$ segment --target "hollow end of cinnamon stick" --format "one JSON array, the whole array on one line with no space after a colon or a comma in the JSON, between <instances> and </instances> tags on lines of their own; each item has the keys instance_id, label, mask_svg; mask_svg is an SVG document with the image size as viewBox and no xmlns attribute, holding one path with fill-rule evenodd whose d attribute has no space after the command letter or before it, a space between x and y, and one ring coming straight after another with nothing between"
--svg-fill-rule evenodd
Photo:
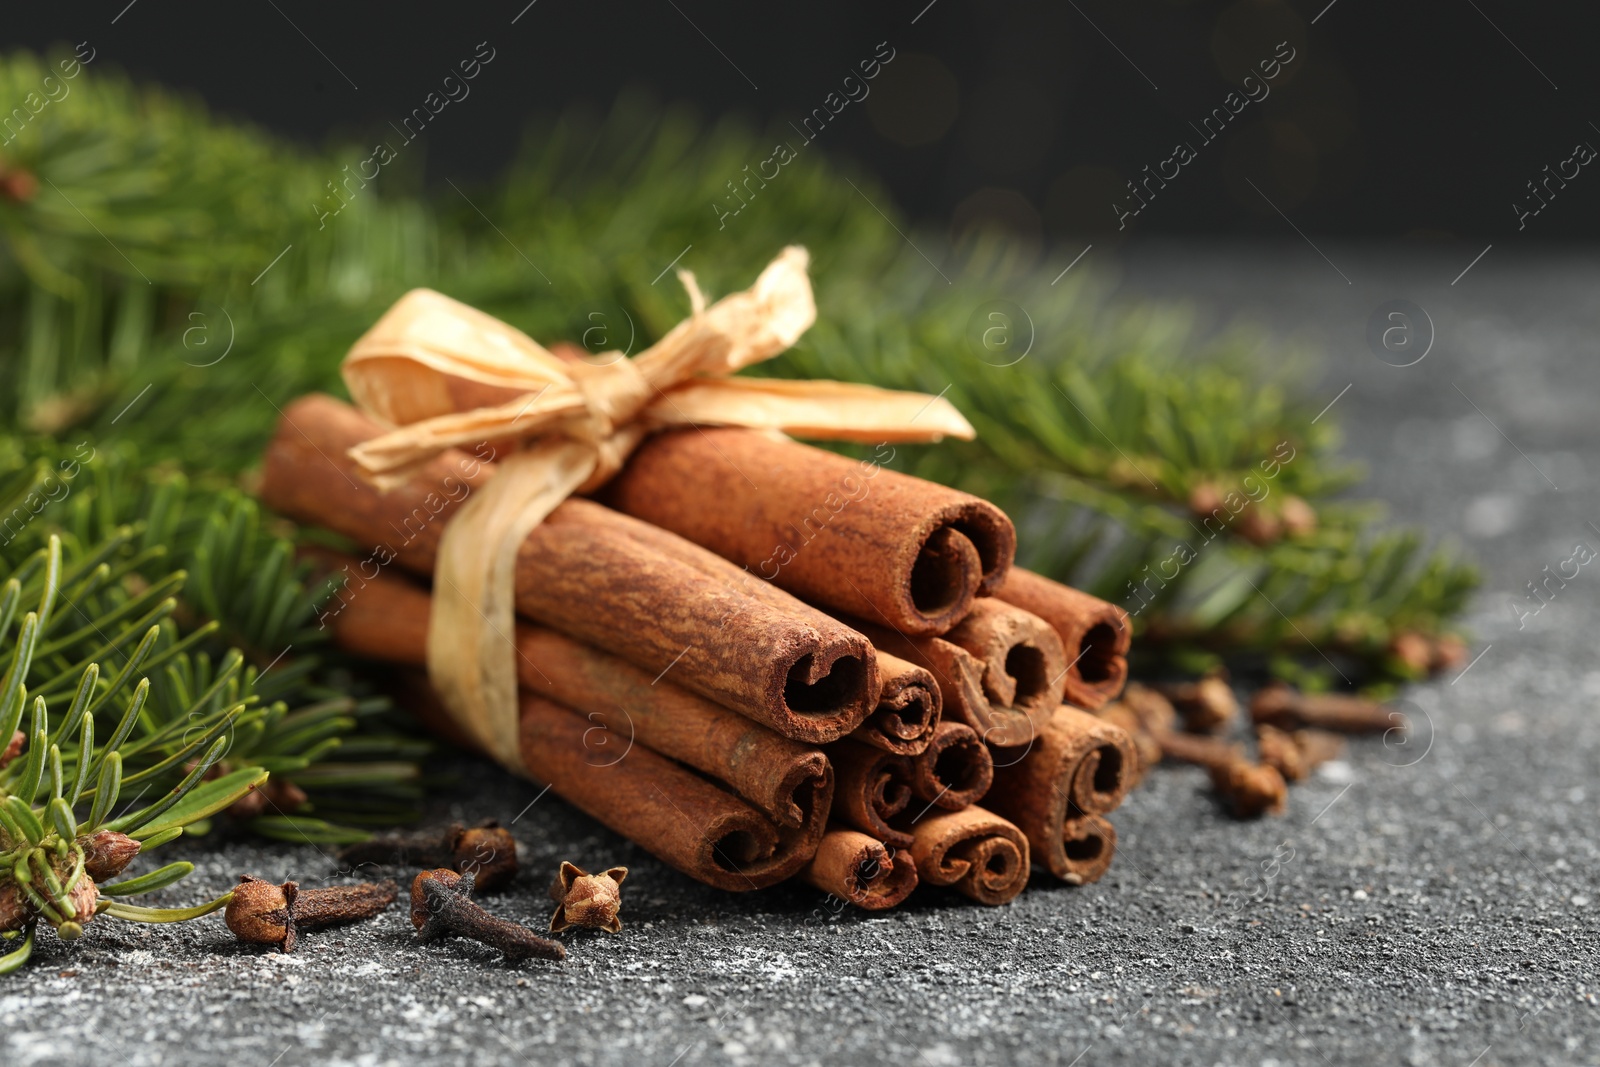
<instances>
[{"instance_id":1,"label":"hollow end of cinnamon stick","mask_svg":"<svg viewBox=\"0 0 1600 1067\"><path fill-rule=\"evenodd\" d=\"M880 650L876 656L882 685L877 709L850 735L854 740L897 754L915 756L924 751L941 720L942 696L937 682L931 672Z\"/></svg>"},{"instance_id":2,"label":"hollow end of cinnamon stick","mask_svg":"<svg viewBox=\"0 0 1600 1067\"><path fill-rule=\"evenodd\" d=\"M833 819L897 848L909 847L912 839L910 834L893 826L891 822L909 806L913 795L913 766L909 757L883 751L847 738L824 748L835 773Z\"/></svg>"},{"instance_id":3,"label":"hollow end of cinnamon stick","mask_svg":"<svg viewBox=\"0 0 1600 1067\"><path fill-rule=\"evenodd\" d=\"M968 616L941 637L912 637L865 623L856 624L880 648L930 668L942 692L945 720L966 723L990 746L1008 748L1026 745L1061 702L1067 669L1059 637L1043 620L1022 609L993 598L977 600Z\"/></svg>"},{"instance_id":4,"label":"hollow end of cinnamon stick","mask_svg":"<svg viewBox=\"0 0 1600 1067\"><path fill-rule=\"evenodd\" d=\"M1015 529L1002 511L980 498L883 468L877 460L854 460L804 444L734 427L657 433L640 446L601 495L610 505L690 539L805 599L916 635L942 633L965 615L975 597L989 596L1003 582L1015 552ZM724 521L729 509L741 515L738 523Z\"/></svg>"},{"instance_id":5,"label":"hollow end of cinnamon stick","mask_svg":"<svg viewBox=\"0 0 1600 1067\"><path fill-rule=\"evenodd\" d=\"M1115 856L1117 835L1113 823L1101 816L1079 814L1068 818L1062 824L1062 844L1059 863L1050 867L1051 873L1063 881L1075 885L1091 884L1101 879L1109 869Z\"/></svg>"},{"instance_id":6,"label":"hollow end of cinnamon stick","mask_svg":"<svg viewBox=\"0 0 1600 1067\"><path fill-rule=\"evenodd\" d=\"M976 805L959 810L931 812L916 822L913 842L910 848L921 881L929 885L951 886L979 903L996 906L1013 900L1026 886L1030 869L1029 841L1020 829L1010 822Z\"/></svg>"},{"instance_id":7,"label":"hollow end of cinnamon stick","mask_svg":"<svg viewBox=\"0 0 1600 1067\"><path fill-rule=\"evenodd\" d=\"M912 760L912 790L921 801L949 810L958 810L977 802L988 792L993 780L994 760L989 748L971 728L962 723L946 722L939 725L925 751Z\"/></svg>"},{"instance_id":8,"label":"hollow end of cinnamon stick","mask_svg":"<svg viewBox=\"0 0 1600 1067\"><path fill-rule=\"evenodd\" d=\"M1127 613L1117 606L1030 571L1013 566L995 596L1044 619L1059 635L1068 667L1065 685L1065 700L1078 707L1093 710L1119 694L1127 682L1127 658L1133 630Z\"/></svg>"},{"instance_id":9,"label":"hollow end of cinnamon stick","mask_svg":"<svg viewBox=\"0 0 1600 1067\"><path fill-rule=\"evenodd\" d=\"M520 752L527 772L574 806L683 873L714 887L738 892L764 888L797 874L814 856L825 830L830 797L819 788L806 825L796 829L780 828L742 798L643 746L635 743L621 761L596 763L586 734L592 724L576 711L526 691L521 695Z\"/></svg>"},{"instance_id":10,"label":"hollow end of cinnamon stick","mask_svg":"<svg viewBox=\"0 0 1600 1067\"><path fill-rule=\"evenodd\" d=\"M1018 826L1029 840L1034 860L1060 879L1078 884L1098 878L1110 864L1116 835L1100 816L1119 805L1131 783L1131 772L1139 759L1131 736L1113 723L1064 705L1026 752L1015 761L997 760L994 785L983 803Z\"/></svg>"},{"instance_id":11,"label":"hollow end of cinnamon stick","mask_svg":"<svg viewBox=\"0 0 1600 1067\"><path fill-rule=\"evenodd\" d=\"M824 835L816 854L803 873L806 880L818 888L867 911L886 910L904 901L918 884L916 866L909 852L902 849L891 851L879 841L865 834L841 827L831 827Z\"/></svg>"}]
</instances>

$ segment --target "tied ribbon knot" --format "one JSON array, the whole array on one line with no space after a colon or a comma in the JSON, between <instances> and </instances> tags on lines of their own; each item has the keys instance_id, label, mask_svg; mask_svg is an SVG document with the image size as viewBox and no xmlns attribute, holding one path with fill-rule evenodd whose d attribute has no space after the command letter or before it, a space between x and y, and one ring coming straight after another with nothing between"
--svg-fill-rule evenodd
<instances>
[{"instance_id":1,"label":"tied ribbon knot","mask_svg":"<svg viewBox=\"0 0 1600 1067\"><path fill-rule=\"evenodd\" d=\"M567 496L594 490L611 478L648 434L676 426L732 426L834 440L917 442L974 437L972 426L944 398L848 383L729 377L789 348L817 317L803 248L789 247L767 266L752 287L708 306L690 271L677 271L691 301L691 315L636 358L606 352L593 363L560 358L503 321L432 291L419 288L405 295L351 348L341 370L356 405L392 430L351 449L349 454L379 488L393 487L448 449L490 441L513 445L491 478L469 496L444 529L437 556L428 643L429 677L454 719L495 759L520 773L514 633L514 562L521 543Z\"/></svg>"}]
</instances>

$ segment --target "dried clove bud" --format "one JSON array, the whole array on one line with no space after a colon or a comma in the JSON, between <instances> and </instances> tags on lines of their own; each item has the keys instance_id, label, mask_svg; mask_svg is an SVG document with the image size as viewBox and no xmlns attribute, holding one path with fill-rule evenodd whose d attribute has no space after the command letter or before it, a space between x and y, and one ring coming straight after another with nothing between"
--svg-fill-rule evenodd
<instances>
[{"instance_id":1,"label":"dried clove bud","mask_svg":"<svg viewBox=\"0 0 1600 1067\"><path fill-rule=\"evenodd\" d=\"M1466 643L1459 635L1447 634L1435 639L1432 646L1431 670L1436 672L1456 669L1465 665L1468 659L1468 648Z\"/></svg>"},{"instance_id":2,"label":"dried clove bud","mask_svg":"<svg viewBox=\"0 0 1600 1067\"><path fill-rule=\"evenodd\" d=\"M368 883L301 891L294 880L278 885L244 874L235 888L225 912L226 924L239 940L249 943L276 944L285 953L292 952L299 931L313 929L367 919L383 911L397 896L397 887L392 881L379 884Z\"/></svg>"},{"instance_id":3,"label":"dried clove bud","mask_svg":"<svg viewBox=\"0 0 1600 1067\"><path fill-rule=\"evenodd\" d=\"M1241 758L1210 769L1212 780L1218 792L1228 800L1236 818L1255 818L1264 813L1283 814L1287 804L1287 787L1282 775L1273 766L1252 763Z\"/></svg>"},{"instance_id":4,"label":"dried clove bud","mask_svg":"<svg viewBox=\"0 0 1600 1067\"><path fill-rule=\"evenodd\" d=\"M471 886L457 872L443 868L420 872L414 880L411 891L411 917L420 941L426 941L453 935L463 936L500 950L510 961L535 957L559 961L565 958L565 949L561 944L542 938L526 927L491 915L470 899Z\"/></svg>"},{"instance_id":5,"label":"dried clove bud","mask_svg":"<svg viewBox=\"0 0 1600 1067\"><path fill-rule=\"evenodd\" d=\"M1331 693L1302 693L1280 683L1257 690L1251 701L1251 716L1255 723L1267 723L1283 729L1310 727L1342 733L1383 733L1406 724L1404 717L1390 707L1356 696Z\"/></svg>"},{"instance_id":6,"label":"dried clove bud","mask_svg":"<svg viewBox=\"0 0 1600 1067\"><path fill-rule=\"evenodd\" d=\"M1340 736L1325 731L1306 729L1289 732L1264 723L1255 727L1261 761L1275 768L1289 781L1301 781L1320 765L1343 754L1344 742Z\"/></svg>"},{"instance_id":7,"label":"dried clove bud","mask_svg":"<svg viewBox=\"0 0 1600 1067\"><path fill-rule=\"evenodd\" d=\"M11 879L0 881L0 933L21 930L35 915L30 903L24 896L20 887Z\"/></svg>"},{"instance_id":8,"label":"dried clove bud","mask_svg":"<svg viewBox=\"0 0 1600 1067\"><path fill-rule=\"evenodd\" d=\"M24 203L32 200L36 194L39 186L38 178L30 171L20 168L12 169L0 162L0 198L19 203Z\"/></svg>"},{"instance_id":9,"label":"dried clove bud","mask_svg":"<svg viewBox=\"0 0 1600 1067\"><path fill-rule=\"evenodd\" d=\"M417 864L430 868L444 867L473 877L474 891L485 892L500 888L512 881L518 870L516 844L509 831L490 820L470 828L455 823L443 828L417 832L380 834L342 849L338 857L344 863Z\"/></svg>"},{"instance_id":10,"label":"dried clove bud","mask_svg":"<svg viewBox=\"0 0 1600 1067\"><path fill-rule=\"evenodd\" d=\"M1212 674L1193 682L1165 684L1157 687L1158 691L1172 703L1183 721L1184 728L1193 732L1216 733L1229 724L1238 716L1239 706L1231 686L1222 675Z\"/></svg>"},{"instance_id":11,"label":"dried clove bud","mask_svg":"<svg viewBox=\"0 0 1600 1067\"><path fill-rule=\"evenodd\" d=\"M268 814L287 814L300 809L309 799L304 790L286 778L272 777L265 784L253 789L229 806L227 812L229 816L242 820L249 820Z\"/></svg>"},{"instance_id":12,"label":"dried clove bud","mask_svg":"<svg viewBox=\"0 0 1600 1067\"><path fill-rule=\"evenodd\" d=\"M621 906L620 887L628 872L627 867L614 867L596 875L591 875L569 862L563 862L549 892L557 907L550 921L550 932L557 932L573 926L601 929L614 933L620 932L621 924L618 914Z\"/></svg>"},{"instance_id":13,"label":"dried clove bud","mask_svg":"<svg viewBox=\"0 0 1600 1067\"><path fill-rule=\"evenodd\" d=\"M1234 814L1241 818L1253 818L1265 812L1280 813L1286 808L1287 787L1282 775L1274 767L1250 762L1241 746L1213 737L1171 732L1158 738L1166 758L1202 766L1210 771L1214 787L1229 803Z\"/></svg>"},{"instance_id":14,"label":"dried clove bud","mask_svg":"<svg viewBox=\"0 0 1600 1067\"><path fill-rule=\"evenodd\" d=\"M83 925L94 918L100 893L92 878L81 872L73 886L62 893L45 889L48 879L63 887L71 876L66 858L60 855L49 857L43 849L17 854L13 869L0 885L0 932L19 930L41 917L52 925L62 940L75 940L83 935ZM42 910L20 884L24 878L43 896L48 906Z\"/></svg>"},{"instance_id":15,"label":"dried clove bud","mask_svg":"<svg viewBox=\"0 0 1600 1067\"><path fill-rule=\"evenodd\" d=\"M84 851L84 873L97 882L104 882L120 874L139 853L143 844L123 833L107 830L101 830L92 835L78 838L77 842Z\"/></svg>"},{"instance_id":16,"label":"dried clove bud","mask_svg":"<svg viewBox=\"0 0 1600 1067\"><path fill-rule=\"evenodd\" d=\"M27 737L23 731L15 731L5 749L0 752L0 769L3 769L21 754L26 743Z\"/></svg>"},{"instance_id":17,"label":"dried clove bud","mask_svg":"<svg viewBox=\"0 0 1600 1067\"><path fill-rule=\"evenodd\" d=\"M1399 663L1409 677L1420 677L1428 673L1433 659L1433 644L1426 635L1412 631L1396 633L1389 643L1389 654Z\"/></svg>"}]
</instances>

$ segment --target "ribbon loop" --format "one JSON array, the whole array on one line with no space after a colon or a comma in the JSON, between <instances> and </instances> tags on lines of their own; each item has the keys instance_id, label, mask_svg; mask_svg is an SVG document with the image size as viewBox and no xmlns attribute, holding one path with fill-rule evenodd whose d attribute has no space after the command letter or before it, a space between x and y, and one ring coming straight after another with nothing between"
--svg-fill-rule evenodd
<instances>
[{"instance_id":1,"label":"ribbon loop","mask_svg":"<svg viewBox=\"0 0 1600 1067\"><path fill-rule=\"evenodd\" d=\"M356 405L395 430L351 449L350 454L378 485L392 484L447 449L483 441L509 442L516 446L491 480L467 500L444 530L436 563L428 658L430 678L453 716L497 760L519 772L514 633L515 555L528 534L571 493L593 491L614 475L647 434L671 426L722 425L869 442L972 438L972 426L943 398L843 383L730 378L737 370L773 357L794 344L816 319L805 249L790 246L765 268L752 287L708 305L691 272L678 272L691 300L691 315L639 356L602 365L563 360L506 323L435 292L414 289L354 344L341 369Z\"/></svg>"}]
</instances>

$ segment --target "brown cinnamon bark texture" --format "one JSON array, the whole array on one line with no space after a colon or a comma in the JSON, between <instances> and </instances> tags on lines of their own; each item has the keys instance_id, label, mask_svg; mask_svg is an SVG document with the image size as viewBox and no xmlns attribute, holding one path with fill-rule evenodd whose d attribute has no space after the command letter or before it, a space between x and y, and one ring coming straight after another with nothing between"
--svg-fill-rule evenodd
<instances>
[{"instance_id":1,"label":"brown cinnamon bark texture","mask_svg":"<svg viewBox=\"0 0 1600 1067\"><path fill-rule=\"evenodd\" d=\"M913 637L860 620L857 624L879 649L930 669L942 690L945 720L964 722L987 743L1000 748L1026 745L1060 705L1067 673L1061 642L1055 631L1035 615L992 598L977 601L966 618L941 637Z\"/></svg>"},{"instance_id":2,"label":"brown cinnamon bark texture","mask_svg":"<svg viewBox=\"0 0 1600 1067\"><path fill-rule=\"evenodd\" d=\"M832 816L834 820L865 833L898 849L910 846L911 834L890 826L890 820L905 810L912 800L911 784L912 772L910 759L846 739L828 746L826 750L835 772L835 789Z\"/></svg>"},{"instance_id":3,"label":"brown cinnamon bark texture","mask_svg":"<svg viewBox=\"0 0 1600 1067\"><path fill-rule=\"evenodd\" d=\"M797 829L779 828L745 801L642 745L635 744L622 761L596 767L588 733L593 726L584 716L542 697L525 692L521 702L520 749L528 773L577 808L688 876L715 887L736 892L764 888L798 873L815 854L826 826L826 808L815 808L807 825Z\"/></svg>"},{"instance_id":4,"label":"brown cinnamon bark texture","mask_svg":"<svg viewBox=\"0 0 1600 1067\"><path fill-rule=\"evenodd\" d=\"M586 734L594 766L625 760L631 745L637 742L719 779L781 826L793 828L805 825L819 807L826 814L832 795L832 771L821 750L780 736L762 725L662 680L655 684L643 671L609 654L545 628L519 623L516 634L518 680L524 689L544 695L583 714L591 726ZM389 662L425 663L428 594L404 578L383 572L366 583L328 622L336 644L350 652Z\"/></svg>"},{"instance_id":5,"label":"brown cinnamon bark texture","mask_svg":"<svg viewBox=\"0 0 1600 1067\"><path fill-rule=\"evenodd\" d=\"M873 650L864 637L760 579L670 533L586 500L565 501L528 536L518 555L515 579L519 614L611 652L654 676L663 675L685 688L770 726L787 737L819 743L848 734L876 707L879 683ZM359 478L345 450L377 433L378 427L352 408L330 397L313 395L289 405L265 457L261 496L266 505L299 521L323 525L372 548L361 577L393 560L418 574L431 574L441 529L460 502L492 472L488 451L447 453L420 469L405 485L383 494Z\"/></svg>"},{"instance_id":6,"label":"brown cinnamon bark texture","mask_svg":"<svg viewBox=\"0 0 1600 1067\"><path fill-rule=\"evenodd\" d=\"M604 499L618 509L683 536L810 601L912 634L941 634L967 614L975 596L990 596L1002 584L1015 552L1015 530L1000 509L978 498L883 468L894 452L887 445L871 460L856 461L800 443L741 429L709 428L656 434L637 449L622 472L604 489Z\"/></svg>"},{"instance_id":7,"label":"brown cinnamon bark texture","mask_svg":"<svg viewBox=\"0 0 1600 1067\"><path fill-rule=\"evenodd\" d=\"M932 673L916 665L879 650L876 656L882 686L877 709L850 735L853 739L888 752L914 756L924 751L941 720L942 698L940 689Z\"/></svg>"},{"instance_id":8,"label":"brown cinnamon bark texture","mask_svg":"<svg viewBox=\"0 0 1600 1067\"><path fill-rule=\"evenodd\" d=\"M1069 667L1065 684L1065 701L1091 711L1119 694L1127 680L1127 658L1132 632L1127 613L1117 606L1027 570L1013 567L995 596L1044 619L1059 635Z\"/></svg>"},{"instance_id":9,"label":"brown cinnamon bark texture","mask_svg":"<svg viewBox=\"0 0 1600 1067\"><path fill-rule=\"evenodd\" d=\"M803 871L803 877L814 886L867 911L885 910L902 902L918 884L916 867L909 852L900 849L891 854L881 842L865 834L834 826L825 833L815 856Z\"/></svg>"},{"instance_id":10,"label":"brown cinnamon bark texture","mask_svg":"<svg viewBox=\"0 0 1600 1067\"><path fill-rule=\"evenodd\" d=\"M1028 840L1018 827L982 807L971 806L959 811L932 811L914 824L914 841L910 849L921 883L954 887L973 900L995 906L1009 902L1026 887L1030 868Z\"/></svg>"},{"instance_id":11,"label":"brown cinnamon bark texture","mask_svg":"<svg viewBox=\"0 0 1600 1067\"><path fill-rule=\"evenodd\" d=\"M1144 724L1130 707L1121 701L1111 701L1092 712L1095 716L1125 731L1131 737L1138 758L1135 765L1126 769L1129 789L1136 788L1150 768L1161 761L1162 755L1160 744L1156 737L1146 729Z\"/></svg>"},{"instance_id":12,"label":"brown cinnamon bark texture","mask_svg":"<svg viewBox=\"0 0 1600 1067\"><path fill-rule=\"evenodd\" d=\"M1063 849L1062 870L1051 870L1066 883L1077 885L1090 884L1099 880L1107 872L1115 856L1117 836L1113 823L1101 816L1086 815L1069 818L1064 822L1062 831Z\"/></svg>"},{"instance_id":13,"label":"brown cinnamon bark texture","mask_svg":"<svg viewBox=\"0 0 1600 1067\"><path fill-rule=\"evenodd\" d=\"M1096 879L1110 865L1114 834L1087 819L1118 807L1130 786L1129 772L1139 757L1127 732L1095 716L1064 706L1042 731L1028 751L1016 762L999 761L995 771L995 782L984 802L987 807L1015 823L1028 837L1035 860L1059 878L1078 884Z\"/></svg>"},{"instance_id":14,"label":"brown cinnamon bark texture","mask_svg":"<svg viewBox=\"0 0 1600 1067\"><path fill-rule=\"evenodd\" d=\"M926 750L912 760L912 790L921 801L949 810L958 810L981 800L991 787L994 774L994 759L989 749L971 728L962 723L946 722L940 724Z\"/></svg>"}]
</instances>

